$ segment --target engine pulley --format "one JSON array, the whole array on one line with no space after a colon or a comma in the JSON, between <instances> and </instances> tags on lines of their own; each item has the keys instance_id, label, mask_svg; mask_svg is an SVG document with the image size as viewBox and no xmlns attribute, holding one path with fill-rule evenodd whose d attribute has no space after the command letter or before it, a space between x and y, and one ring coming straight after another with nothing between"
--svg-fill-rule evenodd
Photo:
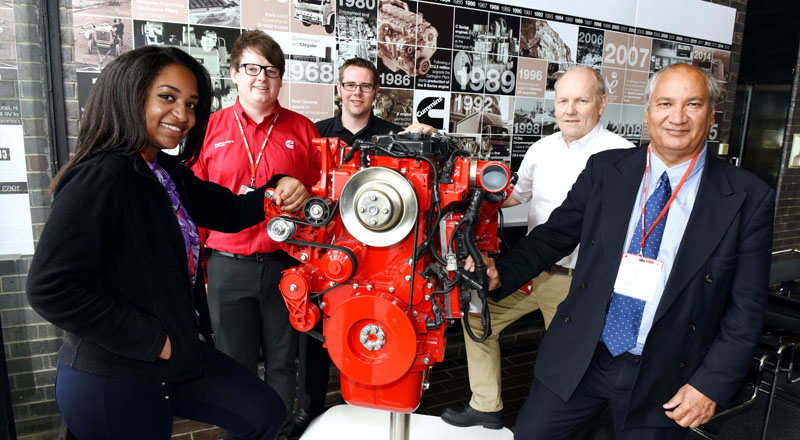
<instances>
[{"instance_id":1,"label":"engine pulley","mask_svg":"<svg viewBox=\"0 0 800 440\"><path fill-rule=\"evenodd\" d=\"M330 199L317 197L311 197L306 202L303 207L304 218L310 223L316 225L321 225L329 218L333 204L333 203Z\"/></svg>"},{"instance_id":2,"label":"engine pulley","mask_svg":"<svg viewBox=\"0 0 800 440\"><path fill-rule=\"evenodd\" d=\"M274 241L281 242L291 238L296 232L296 225L292 222L283 217L274 217L268 222L267 229L268 236Z\"/></svg>"},{"instance_id":3,"label":"engine pulley","mask_svg":"<svg viewBox=\"0 0 800 440\"><path fill-rule=\"evenodd\" d=\"M385 298L373 296L359 296L345 300L329 320L325 332L328 350L334 363L341 372L360 383L374 386L388 384L397 380L407 373L414 361L416 354L417 339L414 327L404 310Z\"/></svg>"},{"instance_id":4,"label":"engine pulley","mask_svg":"<svg viewBox=\"0 0 800 440\"><path fill-rule=\"evenodd\" d=\"M406 236L413 228L418 212L417 196L412 185L403 175L392 169L381 167L371 167L358 172L347 182L342 190L339 204L342 221L353 237L368 245L379 247L386 247L396 244Z\"/></svg>"}]
</instances>

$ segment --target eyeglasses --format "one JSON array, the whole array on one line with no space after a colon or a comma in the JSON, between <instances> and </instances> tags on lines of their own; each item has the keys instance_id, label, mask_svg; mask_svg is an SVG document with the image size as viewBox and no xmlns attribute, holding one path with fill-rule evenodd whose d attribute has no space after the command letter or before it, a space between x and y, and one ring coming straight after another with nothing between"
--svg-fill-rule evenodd
<instances>
[{"instance_id":1,"label":"eyeglasses","mask_svg":"<svg viewBox=\"0 0 800 440\"><path fill-rule=\"evenodd\" d=\"M258 76L263 69L267 77L272 78L277 78L281 75L279 69L273 66L267 66L251 63L243 63L238 65L240 68L244 67L245 73L251 76Z\"/></svg>"},{"instance_id":2,"label":"eyeglasses","mask_svg":"<svg viewBox=\"0 0 800 440\"><path fill-rule=\"evenodd\" d=\"M350 91L354 91L358 88L360 88L362 92L372 92L375 88L375 84L365 83L346 82L340 84L345 90Z\"/></svg>"}]
</instances>

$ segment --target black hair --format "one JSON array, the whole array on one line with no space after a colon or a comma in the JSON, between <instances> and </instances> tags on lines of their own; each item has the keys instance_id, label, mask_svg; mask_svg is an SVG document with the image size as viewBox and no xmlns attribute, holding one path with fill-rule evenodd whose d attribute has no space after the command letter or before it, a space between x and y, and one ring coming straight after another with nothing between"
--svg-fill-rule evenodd
<instances>
[{"instance_id":1,"label":"black hair","mask_svg":"<svg viewBox=\"0 0 800 440\"><path fill-rule=\"evenodd\" d=\"M147 145L148 139L145 117L145 103L152 83L164 68L173 65L181 65L190 70L196 79L199 99L194 110L195 124L185 138L178 156L182 163L190 167L199 157L211 109L212 88L207 70L193 57L176 47L146 46L125 53L108 64L101 72L91 90L80 124L75 152L53 180L51 190L56 187L61 176L69 169L94 154L102 152L114 152L127 155L138 154Z\"/></svg>"}]
</instances>

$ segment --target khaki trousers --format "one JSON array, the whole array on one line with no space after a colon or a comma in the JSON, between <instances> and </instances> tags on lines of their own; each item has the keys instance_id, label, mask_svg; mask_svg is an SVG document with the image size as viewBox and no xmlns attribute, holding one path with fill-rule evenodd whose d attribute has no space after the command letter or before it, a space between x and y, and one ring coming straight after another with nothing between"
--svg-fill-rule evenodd
<instances>
[{"instance_id":1,"label":"khaki trousers","mask_svg":"<svg viewBox=\"0 0 800 440\"><path fill-rule=\"evenodd\" d=\"M499 411L503 409L501 394L501 355L499 341L499 335L503 329L521 317L539 308L544 316L545 329L549 326L559 304L567 295L572 277L571 275L544 272L532 281L532 292L529 296L518 290L498 303L488 299L488 305L491 317L492 334L482 343L476 343L464 332L470 386L472 393L470 406L478 411L487 412ZM479 313L469 313L469 325L478 338L484 334Z\"/></svg>"}]
</instances>

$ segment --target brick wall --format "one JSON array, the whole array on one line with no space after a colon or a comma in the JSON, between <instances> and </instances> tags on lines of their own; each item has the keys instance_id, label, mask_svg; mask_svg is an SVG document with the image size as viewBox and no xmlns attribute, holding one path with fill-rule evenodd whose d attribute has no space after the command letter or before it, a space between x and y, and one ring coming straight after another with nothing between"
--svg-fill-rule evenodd
<instances>
[{"instance_id":1,"label":"brick wall","mask_svg":"<svg viewBox=\"0 0 800 440\"><path fill-rule=\"evenodd\" d=\"M62 424L53 399L56 351L60 344L60 331L47 323L28 307L24 296L25 278L30 262L30 256L15 260L0 262L0 318L3 326L4 346L16 428L19 437L29 439L54 439ZM33 0L14 0L14 15L18 72L18 80L4 81L0 85L0 99L19 98L22 120L34 241L38 238L49 210L50 198L46 191L51 179L51 168L47 93L46 72L40 2Z\"/></svg>"},{"instance_id":2,"label":"brick wall","mask_svg":"<svg viewBox=\"0 0 800 440\"><path fill-rule=\"evenodd\" d=\"M740 66L740 61L744 28L747 4L747 0L704 0L712 3L735 8L737 12L732 42L731 59L729 70L730 71L724 101L718 104L717 111L724 112L722 121L718 121L720 133L720 142L726 143L730 143L730 131L733 114L733 108L736 92L736 85L738 81L738 74Z\"/></svg>"},{"instance_id":3,"label":"brick wall","mask_svg":"<svg viewBox=\"0 0 800 440\"><path fill-rule=\"evenodd\" d=\"M800 132L800 53L798 53L797 64L794 70L795 74L793 82L792 95L783 144L784 148L781 163L781 171L778 182L778 189L774 229L773 250L794 249L800 249L800 168L788 168L793 137ZM795 254L787 254L781 258L791 259L799 256Z\"/></svg>"}]
</instances>

